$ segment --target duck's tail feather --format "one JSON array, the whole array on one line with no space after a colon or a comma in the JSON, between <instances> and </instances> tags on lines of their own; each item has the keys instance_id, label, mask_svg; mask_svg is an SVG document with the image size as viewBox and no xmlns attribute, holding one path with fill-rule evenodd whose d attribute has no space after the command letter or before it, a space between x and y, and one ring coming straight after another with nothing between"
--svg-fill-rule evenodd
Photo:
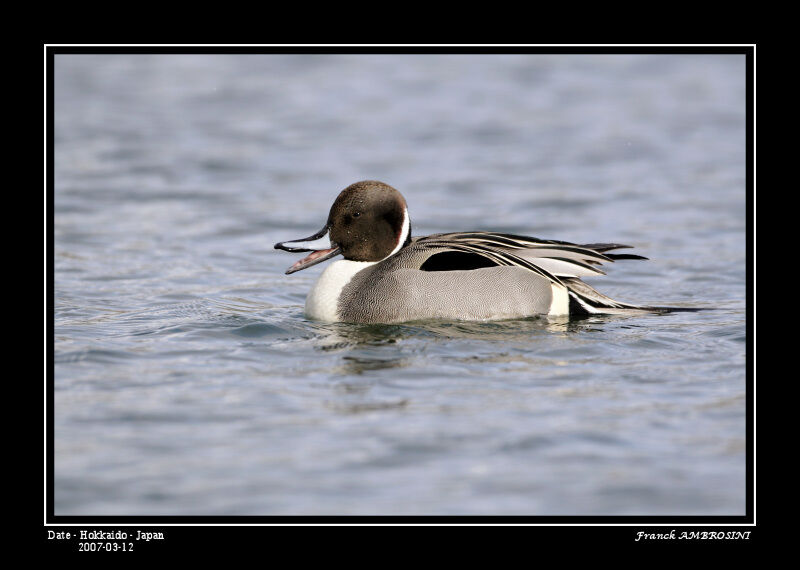
<instances>
[{"instance_id":1,"label":"duck's tail feather","mask_svg":"<svg viewBox=\"0 0 800 570\"><path fill-rule=\"evenodd\" d=\"M561 278L568 290L570 307L569 308L571 314L625 314L648 313L693 312L704 310L703 308L670 307L637 305L616 301L600 293L578 278Z\"/></svg>"},{"instance_id":2,"label":"duck's tail feather","mask_svg":"<svg viewBox=\"0 0 800 570\"><path fill-rule=\"evenodd\" d=\"M600 252L610 251L610 250L626 248L632 248L633 246L623 244L611 243L593 243L589 244L581 244L579 247L590 249Z\"/></svg>"},{"instance_id":3,"label":"duck's tail feather","mask_svg":"<svg viewBox=\"0 0 800 570\"><path fill-rule=\"evenodd\" d=\"M608 257L613 260L621 260L625 259L630 260L650 260L647 257L634 254L617 254L605 253L606 257Z\"/></svg>"},{"instance_id":4,"label":"duck's tail feather","mask_svg":"<svg viewBox=\"0 0 800 570\"><path fill-rule=\"evenodd\" d=\"M606 253L606 252L617 249L632 248L633 246L623 244L611 243L593 243L591 244L581 244L579 247L592 250L603 254L608 258L615 260L620 260L624 259L633 260L648 260L648 258L640 255L632 254Z\"/></svg>"}]
</instances>

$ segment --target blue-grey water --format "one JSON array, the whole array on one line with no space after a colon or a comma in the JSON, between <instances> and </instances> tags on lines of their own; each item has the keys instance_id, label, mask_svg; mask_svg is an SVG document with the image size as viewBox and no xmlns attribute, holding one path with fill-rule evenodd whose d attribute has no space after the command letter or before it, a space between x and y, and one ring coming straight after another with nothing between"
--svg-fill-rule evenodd
<instances>
[{"instance_id":1,"label":"blue-grey water","mask_svg":"<svg viewBox=\"0 0 800 570\"><path fill-rule=\"evenodd\" d=\"M54 228L54 510L56 515L744 515L746 494L746 207L745 56L735 55L58 55L54 65ZM303 317L304 298L324 264L287 277L283 271L300 257L272 249L278 241L308 236L320 228L338 191L360 179L379 179L399 189L408 201L414 234L486 228L581 243L607 241L631 244L650 261L619 261L588 283L624 302L719 308L715 311L647 316L489 322L427 322L388 326L317 323Z\"/></svg>"}]
</instances>

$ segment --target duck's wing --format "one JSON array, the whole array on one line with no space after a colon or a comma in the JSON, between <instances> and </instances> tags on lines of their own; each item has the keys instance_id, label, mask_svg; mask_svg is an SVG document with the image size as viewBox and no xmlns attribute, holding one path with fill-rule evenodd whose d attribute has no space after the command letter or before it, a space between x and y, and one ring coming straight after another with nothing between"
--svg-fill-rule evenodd
<instances>
[{"instance_id":1,"label":"duck's wing","mask_svg":"<svg viewBox=\"0 0 800 570\"><path fill-rule=\"evenodd\" d=\"M418 239L407 248L414 251L417 262L415 267L423 271L460 271L499 266L517 266L533 272L554 283L564 285L559 277L541 265L524 257L509 249L501 249L480 241L465 239L449 239L449 234L439 234Z\"/></svg>"},{"instance_id":2,"label":"duck's wing","mask_svg":"<svg viewBox=\"0 0 800 570\"><path fill-rule=\"evenodd\" d=\"M480 249L503 252L523 260L556 277L579 277L605 274L600 265L622 259L648 259L642 256L631 254L612 254L607 252L615 249L630 248L631 246L614 243L577 244L558 240L545 240L533 237L493 232L472 231L434 235L420 238L420 242L424 243L429 240L451 244L459 244Z\"/></svg>"},{"instance_id":3,"label":"duck's wing","mask_svg":"<svg viewBox=\"0 0 800 570\"><path fill-rule=\"evenodd\" d=\"M636 312L650 312L663 313L677 311L695 311L700 309L638 305L617 301L602 294L581 280L581 276L606 274L597 266L620 259L648 259L634 254L608 254L612 250L632 247L627 245L612 243L576 244L564 241L548 240L502 233L476 231L445 234L436 234L415 239L407 249L408 257L401 255L416 268L425 271L441 271L468 270L502 265L521 267L536 273L554 284L562 286L568 291L571 314L628 314Z\"/></svg>"}]
</instances>

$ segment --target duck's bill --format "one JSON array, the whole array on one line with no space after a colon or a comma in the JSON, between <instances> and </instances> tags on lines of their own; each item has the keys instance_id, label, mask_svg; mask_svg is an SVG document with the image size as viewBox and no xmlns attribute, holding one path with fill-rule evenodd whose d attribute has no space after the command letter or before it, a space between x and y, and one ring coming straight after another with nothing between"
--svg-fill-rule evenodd
<instances>
[{"instance_id":1,"label":"duck's bill","mask_svg":"<svg viewBox=\"0 0 800 570\"><path fill-rule=\"evenodd\" d=\"M291 252L306 252L311 251L311 254L300 260L287 269L285 273L290 274L312 266L331 258L341 253L341 249L330 241L328 234L328 226L326 225L321 231L307 238L278 243L273 247Z\"/></svg>"},{"instance_id":2,"label":"duck's bill","mask_svg":"<svg viewBox=\"0 0 800 570\"><path fill-rule=\"evenodd\" d=\"M306 257L300 260L287 269L285 273L290 274L312 266L335 256L341 253L341 249L337 247L329 249L314 251Z\"/></svg>"}]
</instances>

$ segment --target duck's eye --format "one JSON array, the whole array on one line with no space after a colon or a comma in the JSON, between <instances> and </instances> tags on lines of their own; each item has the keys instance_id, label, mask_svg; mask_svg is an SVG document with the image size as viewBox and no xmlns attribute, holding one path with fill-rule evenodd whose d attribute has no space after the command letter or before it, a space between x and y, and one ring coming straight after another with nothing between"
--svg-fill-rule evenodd
<instances>
[{"instance_id":1,"label":"duck's eye","mask_svg":"<svg viewBox=\"0 0 800 570\"><path fill-rule=\"evenodd\" d=\"M354 214L353 212L353 217L356 218L360 216L362 214L359 212L355 212Z\"/></svg>"}]
</instances>

